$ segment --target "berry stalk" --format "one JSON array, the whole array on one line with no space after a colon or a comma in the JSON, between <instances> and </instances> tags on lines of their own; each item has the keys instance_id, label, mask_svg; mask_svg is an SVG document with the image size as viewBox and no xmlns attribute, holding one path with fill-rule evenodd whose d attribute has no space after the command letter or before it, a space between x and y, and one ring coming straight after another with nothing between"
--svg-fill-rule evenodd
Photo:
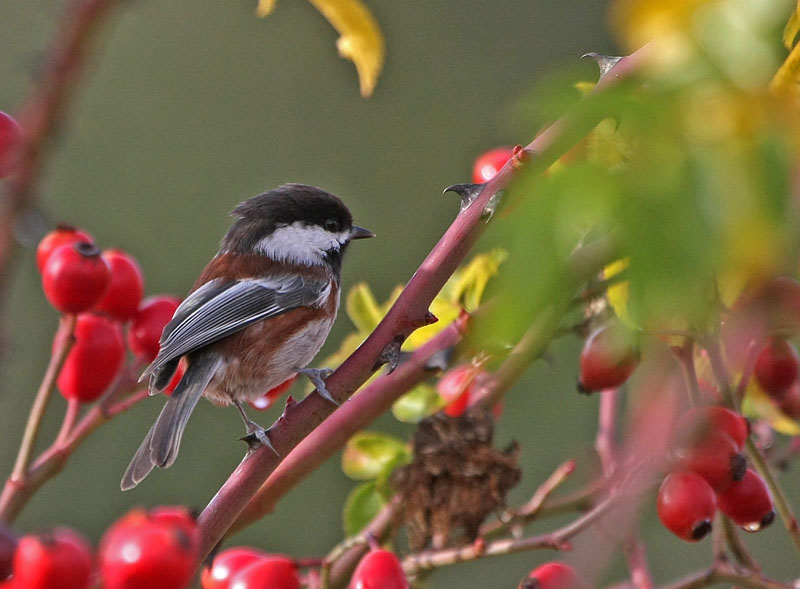
<instances>
[{"instance_id":1,"label":"berry stalk","mask_svg":"<svg viewBox=\"0 0 800 589\"><path fill-rule=\"evenodd\" d=\"M61 315L56 338L56 346L52 354L42 381L38 390L27 421L23 436L12 473L7 485L20 485L25 483L27 478L27 470L44 415L60 370L74 341L74 332L77 317L73 314ZM6 494L5 489L0 500L0 520L7 521L3 515L3 498Z\"/></svg>"}]
</instances>

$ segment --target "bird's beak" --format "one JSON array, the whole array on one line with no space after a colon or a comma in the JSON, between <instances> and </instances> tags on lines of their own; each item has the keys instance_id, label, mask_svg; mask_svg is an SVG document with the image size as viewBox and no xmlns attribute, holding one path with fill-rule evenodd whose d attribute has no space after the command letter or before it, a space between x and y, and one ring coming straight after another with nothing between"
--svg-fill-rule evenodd
<instances>
[{"instance_id":1,"label":"bird's beak","mask_svg":"<svg viewBox=\"0 0 800 589\"><path fill-rule=\"evenodd\" d=\"M352 226L350 233L350 239L359 239L370 238L375 237L375 234L367 229L357 226Z\"/></svg>"}]
</instances>

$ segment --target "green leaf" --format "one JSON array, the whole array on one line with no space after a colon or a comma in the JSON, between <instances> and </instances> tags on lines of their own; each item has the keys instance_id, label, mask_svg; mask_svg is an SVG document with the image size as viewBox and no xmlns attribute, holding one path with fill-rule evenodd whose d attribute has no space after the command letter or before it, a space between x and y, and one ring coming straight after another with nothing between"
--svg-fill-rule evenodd
<instances>
[{"instance_id":1,"label":"green leaf","mask_svg":"<svg viewBox=\"0 0 800 589\"><path fill-rule=\"evenodd\" d=\"M440 410L443 406L443 401L436 391L435 388L427 384L420 384L398 399L392 406L392 412L396 419L403 422L410 423L416 423Z\"/></svg>"},{"instance_id":2,"label":"green leaf","mask_svg":"<svg viewBox=\"0 0 800 589\"><path fill-rule=\"evenodd\" d=\"M356 434L348 440L342 455L342 470L349 477L356 480L365 480L375 478L385 469L386 465L392 462L399 456L404 457L409 454L406 444L400 439L383 433L363 431Z\"/></svg>"},{"instance_id":3,"label":"green leaf","mask_svg":"<svg viewBox=\"0 0 800 589\"><path fill-rule=\"evenodd\" d=\"M365 283L357 283L349 292L346 299L346 311L349 317L359 332L366 333L370 333L377 325L385 314L378 304L369 286Z\"/></svg>"},{"instance_id":4,"label":"green leaf","mask_svg":"<svg viewBox=\"0 0 800 589\"><path fill-rule=\"evenodd\" d=\"M349 494L346 500L343 511L343 524L345 535L349 537L353 536L362 531L365 527L378 513L385 504L384 499L378 491L374 482L370 481L361 484L355 487Z\"/></svg>"}]
</instances>

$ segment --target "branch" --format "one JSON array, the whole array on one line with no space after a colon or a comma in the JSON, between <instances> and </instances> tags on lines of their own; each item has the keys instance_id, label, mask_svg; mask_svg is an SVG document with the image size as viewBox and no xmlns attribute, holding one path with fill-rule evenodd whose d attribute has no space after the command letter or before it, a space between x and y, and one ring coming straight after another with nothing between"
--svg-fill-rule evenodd
<instances>
[{"instance_id":1,"label":"branch","mask_svg":"<svg viewBox=\"0 0 800 589\"><path fill-rule=\"evenodd\" d=\"M68 405L62 429L54 442L34 460L26 470L24 478L20 480L10 477L6 482L0 497L0 521L12 523L37 490L62 470L71 454L77 449L85 438L107 421L125 411L143 399L147 397L147 390L134 391L139 385L130 373L124 373L114 385L73 427L70 423L77 416L72 404Z\"/></svg>"},{"instance_id":2,"label":"branch","mask_svg":"<svg viewBox=\"0 0 800 589\"><path fill-rule=\"evenodd\" d=\"M726 562L719 562L706 570L694 573L674 583L663 586L659 589L700 589L722 583L727 583L753 589L792 589L792 585L778 582L767 578L758 573L751 571L741 571Z\"/></svg>"},{"instance_id":3,"label":"branch","mask_svg":"<svg viewBox=\"0 0 800 589\"><path fill-rule=\"evenodd\" d=\"M745 449L748 457L758 473L766 483L772 495L776 509L784 525L796 550L800 553L800 529L796 518L793 512L790 504L782 488L773 475L761 453L751 438L747 438Z\"/></svg>"},{"instance_id":4,"label":"branch","mask_svg":"<svg viewBox=\"0 0 800 589\"><path fill-rule=\"evenodd\" d=\"M520 529L539 515L546 502L557 488L566 481L575 470L576 464L573 458L559 465L556 469L536 490L529 500L520 508L516 510L506 510L499 519L482 526L478 537L485 538L496 536L510 528L513 534L517 536L516 530Z\"/></svg>"},{"instance_id":5,"label":"branch","mask_svg":"<svg viewBox=\"0 0 800 589\"><path fill-rule=\"evenodd\" d=\"M617 388L600 392L598 425L594 443L595 450L601 462L603 475L608 478L613 474L618 465L619 459L618 452L617 431L618 413L621 400L621 391Z\"/></svg>"},{"instance_id":6,"label":"branch","mask_svg":"<svg viewBox=\"0 0 800 589\"><path fill-rule=\"evenodd\" d=\"M36 394L25 428L19 450L9 482L14 485L22 485L26 482L28 465L30 461L43 418L61 368L74 341L74 331L76 323L76 315L61 315L59 322L59 326L55 336L55 348L52 352L45 374ZM1 514L0 520L6 521Z\"/></svg>"},{"instance_id":7,"label":"branch","mask_svg":"<svg viewBox=\"0 0 800 589\"><path fill-rule=\"evenodd\" d=\"M614 493L610 493L606 498L585 514L563 527L551 532L521 539L507 538L488 543L476 542L465 546L422 552L403 559L403 568L407 575L414 575L420 572L485 557L496 556L537 549L570 550L571 546L569 540L592 525L626 495L620 488Z\"/></svg>"},{"instance_id":8,"label":"branch","mask_svg":"<svg viewBox=\"0 0 800 589\"><path fill-rule=\"evenodd\" d=\"M430 321L429 305L445 283L463 260L485 228L484 211L491 198L508 184L515 172L512 159L485 186L475 201L458 216L419 267L385 317L365 341L326 381L327 388L338 401L344 401L368 379L384 351L392 342L403 341L412 332ZM201 556L205 557L220 540L264 482L281 461L269 448L262 447L248 454L200 515L201 543ZM285 410L284 415L269 429L270 440L281 456L286 456L299 442L336 409L317 394L313 394ZM569 138L583 136L604 118L601 112L585 117L566 116L546 129L525 148L525 153L535 156L531 164L532 171L543 171L567 150ZM619 62L598 84L599 89L631 73L643 59L641 50Z\"/></svg>"}]
</instances>

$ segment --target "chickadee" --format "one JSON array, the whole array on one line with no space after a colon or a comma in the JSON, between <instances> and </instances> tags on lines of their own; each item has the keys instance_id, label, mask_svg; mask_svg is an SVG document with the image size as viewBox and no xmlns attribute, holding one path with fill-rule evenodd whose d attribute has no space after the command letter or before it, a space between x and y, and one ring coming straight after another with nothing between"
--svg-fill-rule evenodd
<instances>
[{"instance_id":1,"label":"chickadee","mask_svg":"<svg viewBox=\"0 0 800 589\"><path fill-rule=\"evenodd\" d=\"M287 184L238 204L231 213L238 218L222 240L220 250L201 273L190 292L162 332L159 353L141 377L148 377L151 395L165 390L183 359L186 371L134 456L123 477L120 488L127 490L141 482L156 466L168 468L176 458L186 424L201 395L220 405L236 404L250 436L271 447L266 431L247 417L241 403L257 399L267 391L299 373L307 374L323 396L335 403L323 385L328 371L306 368L325 342L337 313L340 296L340 272L343 254L351 240L374 237L374 233L352 224L352 215L339 198L319 188L300 184Z\"/></svg>"}]
</instances>

